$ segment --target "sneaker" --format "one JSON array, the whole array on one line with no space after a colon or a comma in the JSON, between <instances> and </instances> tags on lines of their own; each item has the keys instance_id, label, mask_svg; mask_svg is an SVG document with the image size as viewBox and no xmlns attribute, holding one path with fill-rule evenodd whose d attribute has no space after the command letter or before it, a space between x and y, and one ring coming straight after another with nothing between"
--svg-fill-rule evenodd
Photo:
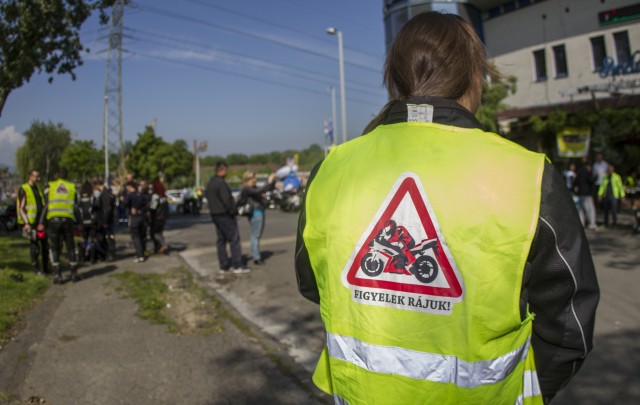
<instances>
[{"instance_id":1,"label":"sneaker","mask_svg":"<svg viewBox=\"0 0 640 405\"><path fill-rule=\"evenodd\" d=\"M141 263L145 261L145 257L137 257L135 258L134 258L133 262L136 263Z\"/></svg>"},{"instance_id":2,"label":"sneaker","mask_svg":"<svg viewBox=\"0 0 640 405\"><path fill-rule=\"evenodd\" d=\"M255 260L253 261L254 265L260 266L264 265L264 262L261 260Z\"/></svg>"},{"instance_id":3,"label":"sneaker","mask_svg":"<svg viewBox=\"0 0 640 405\"><path fill-rule=\"evenodd\" d=\"M235 268L231 271L235 274L242 274L249 273L251 270L247 268L241 267L237 268Z\"/></svg>"}]
</instances>

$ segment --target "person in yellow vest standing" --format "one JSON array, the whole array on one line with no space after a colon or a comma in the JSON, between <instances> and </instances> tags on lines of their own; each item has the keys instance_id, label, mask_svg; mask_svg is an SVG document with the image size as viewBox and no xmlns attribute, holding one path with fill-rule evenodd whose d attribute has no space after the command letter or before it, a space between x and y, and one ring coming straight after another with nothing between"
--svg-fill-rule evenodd
<instances>
[{"instance_id":1,"label":"person in yellow vest standing","mask_svg":"<svg viewBox=\"0 0 640 405\"><path fill-rule=\"evenodd\" d=\"M604 226L609 227L609 214L611 214L613 227L617 226L617 216L619 201L625 197L624 187L621 176L615 172L615 165L609 164L607 168L607 173L603 178L598 190L598 200L603 202Z\"/></svg>"},{"instance_id":2,"label":"person in yellow vest standing","mask_svg":"<svg viewBox=\"0 0 640 405\"><path fill-rule=\"evenodd\" d=\"M30 252L33 269L36 274L45 274L49 273L48 264L48 246L45 231L37 232L37 227L38 219L43 212L44 204L44 198L42 192L37 183L40 179L40 173L36 170L31 170L28 175L27 182L21 186L18 192L18 202L17 206L18 218L18 223L22 225L24 234L28 236L30 243Z\"/></svg>"},{"instance_id":3,"label":"person in yellow vest standing","mask_svg":"<svg viewBox=\"0 0 640 405\"><path fill-rule=\"evenodd\" d=\"M38 225L38 230L46 229L49 239L49 243L51 250L51 260L54 273L54 283L59 284L63 283L60 259L63 241L66 247L67 256L71 274L70 279L74 282L80 280L77 269L77 261L74 242L74 237L77 220L80 216L78 210L78 201L75 184L64 179L67 174L65 169L61 168L56 175L56 180L49 182L44 194L45 198L45 206Z\"/></svg>"},{"instance_id":4,"label":"person in yellow vest standing","mask_svg":"<svg viewBox=\"0 0 640 405\"><path fill-rule=\"evenodd\" d=\"M429 12L417 15L400 30L387 54L384 78L391 100L360 137L336 147L312 170L299 222L295 266L299 289L303 296L319 304L327 341L313 376L314 383L341 404L533 404L548 403L575 374L591 351L595 312L600 293L588 243L563 178L544 157L481 129L474 115L480 104L484 77L497 77L481 42L470 25L456 15Z\"/></svg>"}]
</instances>

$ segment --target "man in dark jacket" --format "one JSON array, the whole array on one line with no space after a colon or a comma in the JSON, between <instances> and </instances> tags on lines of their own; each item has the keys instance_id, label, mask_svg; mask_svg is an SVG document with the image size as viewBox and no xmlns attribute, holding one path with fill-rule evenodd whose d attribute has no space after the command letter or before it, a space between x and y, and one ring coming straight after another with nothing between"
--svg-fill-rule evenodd
<instances>
[{"instance_id":1,"label":"man in dark jacket","mask_svg":"<svg viewBox=\"0 0 640 405\"><path fill-rule=\"evenodd\" d=\"M575 188L574 190L580 201L581 219L586 222L590 230L597 230L595 214L595 206L593 198L594 191L595 177L592 171L592 165L588 162L586 158L583 158L581 167L578 170L574 184Z\"/></svg>"},{"instance_id":2,"label":"man in dark jacket","mask_svg":"<svg viewBox=\"0 0 640 405\"><path fill-rule=\"evenodd\" d=\"M97 181L93 184L100 193L98 200L99 213L98 218L99 232L104 241L106 241L107 251L107 261L111 261L115 259L115 243L114 224L115 220L116 198L111 191L109 187L105 187L101 181Z\"/></svg>"},{"instance_id":3,"label":"man in dark jacket","mask_svg":"<svg viewBox=\"0 0 640 405\"><path fill-rule=\"evenodd\" d=\"M228 166L226 162L221 161L216 164L216 174L209 180L205 194L208 201L209 209L212 220L216 227L217 237L217 252L221 272L228 272L232 266L235 274L248 273L250 270L244 267L242 261L242 256L238 226L236 219L237 211L235 202L233 198L229 187L225 180L227 174ZM228 242L231 250L231 261L228 257L226 247Z\"/></svg>"}]
</instances>

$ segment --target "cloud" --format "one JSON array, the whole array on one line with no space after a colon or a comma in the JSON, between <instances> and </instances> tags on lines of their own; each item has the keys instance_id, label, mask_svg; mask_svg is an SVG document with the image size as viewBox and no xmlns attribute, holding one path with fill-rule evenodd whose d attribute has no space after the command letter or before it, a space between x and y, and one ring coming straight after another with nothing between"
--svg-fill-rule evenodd
<instances>
[{"instance_id":1,"label":"cloud","mask_svg":"<svg viewBox=\"0 0 640 405\"><path fill-rule=\"evenodd\" d=\"M15 126L11 125L0 130L0 166L8 166L15 169L15 160L16 150L23 145L25 138L20 132L16 131Z\"/></svg>"}]
</instances>

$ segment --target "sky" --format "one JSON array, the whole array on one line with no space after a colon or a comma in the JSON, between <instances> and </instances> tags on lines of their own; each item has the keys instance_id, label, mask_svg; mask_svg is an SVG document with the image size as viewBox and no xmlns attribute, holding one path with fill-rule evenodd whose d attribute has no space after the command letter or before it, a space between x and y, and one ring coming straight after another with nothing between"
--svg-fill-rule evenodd
<instances>
[{"instance_id":1,"label":"sky","mask_svg":"<svg viewBox=\"0 0 640 405\"><path fill-rule=\"evenodd\" d=\"M122 105L123 139L135 142L138 134L155 119L155 133L170 143L181 138L189 143L207 141L208 148L204 155L252 154L303 148L324 142L323 122L332 116L331 85L336 89L336 116L335 133L339 142L342 138L337 37L326 33L327 27L335 27L343 33L346 91L347 131L349 139L357 136L386 102L386 93L382 85L382 71L385 51L382 0L138 0L125 9L122 72ZM96 16L89 19L81 28L81 40L91 51L83 54L84 64L76 69L75 82L68 75L58 76L49 85L47 75L35 74L29 82L10 94L0 119L0 165L15 167L15 149L22 144L24 133L34 120L61 123L71 131L74 139L93 140L98 148L102 146L108 27L101 27ZM117 145L118 139L109 139L110 149Z\"/></svg>"}]
</instances>

